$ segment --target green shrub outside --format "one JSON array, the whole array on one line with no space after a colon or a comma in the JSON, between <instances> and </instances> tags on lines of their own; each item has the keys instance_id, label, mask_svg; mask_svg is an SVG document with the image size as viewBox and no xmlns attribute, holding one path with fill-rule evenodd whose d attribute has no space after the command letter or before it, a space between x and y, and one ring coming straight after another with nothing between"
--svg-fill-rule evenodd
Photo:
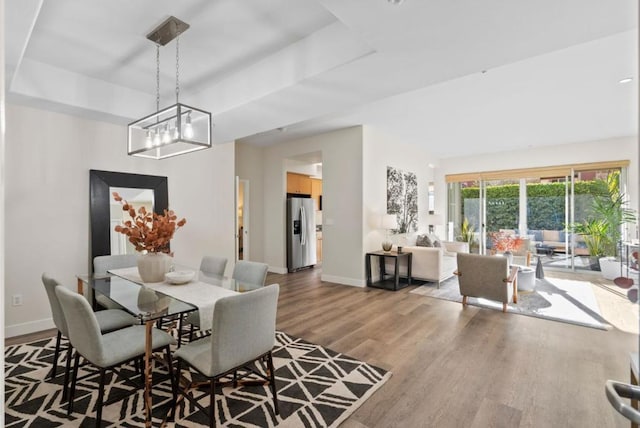
<instances>
[{"instance_id":1,"label":"green shrub outside","mask_svg":"<svg viewBox=\"0 0 640 428\"><path fill-rule=\"evenodd\" d=\"M529 229L563 230L565 226L565 183L529 183L527 187L527 224ZM505 185L491 186L486 189L487 197L487 231L493 231L517 228L519 221L519 184L507 184ZM574 188L575 220L579 222L588 217L591 212L593 195L602 195L606 190L606 184L601 180L575 182ZM478 214L478 204L480 191L478 187L466 187L461 190L463 215L470 219L473 224L479 224Z\"/></svg>"}]
</instances>

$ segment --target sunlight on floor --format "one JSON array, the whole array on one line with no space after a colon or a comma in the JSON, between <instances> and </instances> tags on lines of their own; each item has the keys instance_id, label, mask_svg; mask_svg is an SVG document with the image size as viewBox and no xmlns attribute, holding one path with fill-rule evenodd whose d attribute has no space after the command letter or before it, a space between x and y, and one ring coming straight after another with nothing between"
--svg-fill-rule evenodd
<instances>
[{"instance_id":1,"label":"sunlight on floor","mask_svg":"<svg viewBox=\"0 0 640 428\"><path fill-rule=\"evenodd\" d=\"M605 321L614 328L629 333L636 334L640 334L640 306L629 301L626 295L626 290L617 287L612 281L604 279L599 272L577 273L565 272L547 269L549 270L545 270L547 280L551 280L556 278L585 281L589 282L595 296L601 314Z\"/></svg>"}]
</instances>

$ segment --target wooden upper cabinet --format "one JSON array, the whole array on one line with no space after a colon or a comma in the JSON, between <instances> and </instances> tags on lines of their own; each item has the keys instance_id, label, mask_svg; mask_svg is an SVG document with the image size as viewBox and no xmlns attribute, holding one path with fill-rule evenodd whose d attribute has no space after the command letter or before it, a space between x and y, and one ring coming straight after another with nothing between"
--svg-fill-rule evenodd
<instances>
[{"instance_id":1,"label":"wooden upper cabinet","mask_svg":"<svg viewBox=\"0 0 640 428\"><path fill-rule=\"evenodd\" d=\"M287 172L287 193L302 194L307 195L311 195L312 191L312 186L311 179L307 176L302 174Z\"/></svg>"},{"instance_id":2,"label":"wooden upper cabinet","mask_svg":"<svg viewBox=\"0 0 640 428\"><path fill-rule=\"evenodd\" d=\"M312 198L316 201L316 209L319 210L321 209L320 204L320 197L322 194L322 180L320 179L311 178L311 194Z\"/></svg>"}]
</instances>

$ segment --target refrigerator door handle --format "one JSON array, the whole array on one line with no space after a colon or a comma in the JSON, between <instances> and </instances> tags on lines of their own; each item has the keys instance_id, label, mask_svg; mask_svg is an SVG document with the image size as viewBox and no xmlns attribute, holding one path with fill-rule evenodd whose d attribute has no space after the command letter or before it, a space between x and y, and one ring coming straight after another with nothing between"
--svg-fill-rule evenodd
<instances>
[{"instance_id":1,"label":"refrigerator door handle","mask_svg":"<svg viewBox=\"0 0 640 428\"><path fill-rule=\"evenodd\" d=\"M300 211L301 234L301 243L302 245L306 245L306 214L303 206L301 206Z\"/></svg>"}]
</instances>

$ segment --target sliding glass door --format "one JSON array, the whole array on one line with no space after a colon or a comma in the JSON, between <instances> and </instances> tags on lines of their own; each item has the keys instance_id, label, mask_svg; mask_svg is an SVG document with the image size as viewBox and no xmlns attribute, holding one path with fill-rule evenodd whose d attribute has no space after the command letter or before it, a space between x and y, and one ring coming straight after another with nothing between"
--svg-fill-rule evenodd
<instances>
[{"instance_id":1,"label":"sliding glass door","mask_svg":"<svg viewBox=\"0 0 640 428\"><path fill-rule=\"evenodd\" d=\"M610 167L589 165L582 167L556 167L472 174L462 174L458 180L451 176L447 177L449 189L449 204L448 221L453 225L456 239L469 242L471 251L482 254L492 254L510 251L515 254L527 256L525 260L534 263L538 257L545 267L598 270L598 258L610 255L616 256L615 242L593 242L598 239L595 231L584 230L587 226L599 222L596 202L620 193L620 185L625 179L625 169L617 166ZM610 230L610 236L625 236L621 229L614 233ZM598 243L602 244L600 248L595 247Z\"/></svg>"}]
</instances>

